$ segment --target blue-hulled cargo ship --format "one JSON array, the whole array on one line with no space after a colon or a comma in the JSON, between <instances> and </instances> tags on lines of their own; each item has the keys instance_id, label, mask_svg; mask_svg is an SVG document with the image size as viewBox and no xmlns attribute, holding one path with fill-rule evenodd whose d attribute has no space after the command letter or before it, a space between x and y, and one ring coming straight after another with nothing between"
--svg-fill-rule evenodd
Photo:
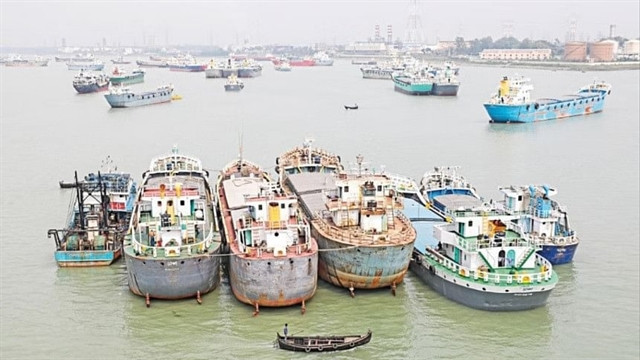
<instances>
[{"instance_id":1,"label":"blue-hulled cargo ship","mask_svg":"<svg viewBox=\"0 0 640 360\"><path fill-rule=\"evenodd\" d=\"M152 160L149 168L143 175L143 181L137 193L130 225L130 238L125 241L124 250L129 288L134 294L146 297L148 307L152 298L164 299L168 300L195 297L200 303L202 295L214 290L220 284L220 275L221 253L224 247L218 227L213 190L208 179L208 171L204 170L199 159L179 153L175 146L170 154L160 156Z\"/></svg>"},{"instance_id":2,"label":"blue-hulled cargo ship","mask_svg":"<svg viewBox=\"0 0 640 360\"><path fill-rule=\"evenodd\" d=\"M579 239L574 229L570 226L566 209L550 197L557 193L556 189L545 185L539 186L513 186L503 187L499 189L504 195L504 200L500 203L505 212L519 215L517 221L523 229L541 248L539 254L550 261L554 266L571 262L579 244Z\"/></svg>"},{"instance_id":3,"label":"blue-hulled cargo ship","mask_svg":"<svg viewBox=\"0 0 640 360\"><path fill-rule=\"evenodd\" d=\"M119 108L134 107L168 102L172 101L173 85L165 85L151 91L135 93L127 87L115 86L111 88L108 94L105 94L105 98L112 108Z\"/></svg>"},{"instance_id":4,"label":"blue-hulled cargo ship","mask_svg":"<svg viewBox=\"0 0 640 360\"><path fill-rule=\"evenodd\" d=\"M133 200L135 196L136 184L128 173L109 172L101 173L96 174L88 174L83 181L79 181L76 173L73 184L74 192L72 196L66 226L62 229L52 229L48 230L48 236L54 238L56 245L54 257L59 267L85 267L110 265L122 255L122 243L127 230L130 216L133 209Z\"/></svg>"},{"instance_id":5,"label":"blue-hulled cargo ship","mask_svg":"<svg viewBox=\"0 0 640 360\"><path fill-rule=\"evenodd\" d=\"M258 314L261 307L279 307L300 305L303 314L306 310L306 301L312 298L317 289L318 245L312 236L309 224L298 210L298 201L295 195L282 193L279 185L271 179L267 172L257 165L241 158L228 164L220 173L217 183L217 193L220 212L223 223L223 233L230 249L228 269L232 292L238 300L255 308L254 316Z\"/></svg>"},{"instance_id":6,"label":"blue-hulled cargo ship","mask_svg":"<svg viewBox=\"0 0 640 360\"><path fill-rule=\"evenodd\" d=\"M595 82L580 89L576 94L563 96L556 98L543 98L531 101L531 93L533 87L529 79L521 76L510 77L506 76L500 82L499 89L484 106L492 122L497 123L528 123L537 121L559 119L573 116L593 114L603 110L606 97L611 93L611 85L604 82Z\"/></svg>"}]
</instances>

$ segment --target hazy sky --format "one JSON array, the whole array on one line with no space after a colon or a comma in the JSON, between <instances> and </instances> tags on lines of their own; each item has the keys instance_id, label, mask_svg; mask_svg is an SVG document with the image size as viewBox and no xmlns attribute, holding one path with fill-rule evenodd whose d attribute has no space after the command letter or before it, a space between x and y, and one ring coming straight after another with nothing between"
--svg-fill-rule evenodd
<instances>
[{"instance_id":1,"label":"hazy sky","mask_svg":"<svg viewBox=\"0 0 640 360\"><path fill-rule=\"evenodd\" d=\"M523 1L519 0L467 1L452 0L418 1L415 7L411 1L372 0L368 1L338 0L305 1L301 0L223 1L134 1L109 0L58 1L0 0L0 46L60 46L64 37L68 46L93 46L105 39L108 45L140 45L153 41L156 45L175 44L214 44L224 46L247 40L251 44L284 44L311 45L315 43L342 44L374 37L374 25L380 25L381 35L386 37L387 25L392 25L394 39L406 39L412 13L417 13L423 38L430 44L439 40L453 40L457 35L469 39L491 36L494 40L508 33L520 39L527 38L564 41L573 21L575 24L577 40L593 40L609 34L609 25L616 24L615 35L631 38L640 37L640 0Z\"/></svg>"}]
</instances>

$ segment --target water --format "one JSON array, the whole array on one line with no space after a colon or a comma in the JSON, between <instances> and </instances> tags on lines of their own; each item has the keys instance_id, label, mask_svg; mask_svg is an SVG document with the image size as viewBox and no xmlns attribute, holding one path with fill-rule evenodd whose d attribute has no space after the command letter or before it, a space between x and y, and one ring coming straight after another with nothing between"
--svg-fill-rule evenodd
<instances>
[{"instance_id":1,"label":"water","mask_svg":"<svg viewBox=\"0 0 640 360\"><path fill-rule=\"evenodd\" d=\"M71 85L74 73L58 62L44 68L0 68L1 157L0 270L0 358L10 359L108 358L269 359L300 358L306 356L274 349L275 334L287 321L291 334L374 332L372 341L366 346L327 357L342 359L399 358L639 358L639 292L639 71L581 72L463 66L458 98L413 97L394 92L391 81L363 80L357 67L340 60L333 67L296 68L290 73L279 73L266 63L262 78L245 79L245 89L239 93L224 93L222 79L205 79L204 73L177 73L162 69L149 69L144 83L133 85L133 89L145 89L171 82L184 100L134 109L111 109L101 94L76 95ZM303 317L299 308L263 309L257 319L251 316L253 309L235 300L226 280L198 306L195 300L169 302L153 301L150 310L144 306L144 299L129 293L123 260L108 268L59 269L53 260L54 241L45 237L48 229L63 226L71 193L59 189L57 181L96 171L108 154L121 169L140 179L152 157L167 152L177 143L182 152L197 155L214 174L239 154L241 142L244 157L272 169L277 155L302 143L304 136L314 136L317 145L341 155L343 162L354 163L356 154L363 154L369 167L419 178L435 165L461 165L461 171L485 198L499 198L499 185L545 183L559 188L558 201L567 206L572 223L582 240L573 264L555 267L561 279L546 307L519 313L491 313L469 309L446 300L410 273L394 298L388 290L358 291L353 299L346 291L321 282ZM602 114L525 125L491 125L481 103L494 91L501 76L517 73L533 78L536 98L570 93L597 77L614 85ZM345 111L343 105L359 104L359 111Z\"/></svg>"}]
</instances>

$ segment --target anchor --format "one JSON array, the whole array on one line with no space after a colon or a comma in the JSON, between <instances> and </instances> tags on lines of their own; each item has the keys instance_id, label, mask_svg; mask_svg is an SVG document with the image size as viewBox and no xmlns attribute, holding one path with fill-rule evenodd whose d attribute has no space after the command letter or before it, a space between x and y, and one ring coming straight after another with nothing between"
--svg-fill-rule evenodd
<instances>
[{"instance_id":1,"label":"anchor","mask_svg":"<svg viewBox=\"0 0 640 360\"><path fill-rule=\"evenodd\" d=\"M301 312L303 316L306 312L305 300L302 300L302 303Z\"/></svg>"},{"instance_id":2,"label":"anchor","mask_svg":"<svg viewBox=\"0 0 640 360\"><path fill-rule=\"evenodd\" d=\"M254 310L253 315L254 317L258 315L259 313L259 305L256 301L255 306L255 312Z\"/></svg>"},{"instance_id":3,"label":"anchor","mask_svg":"<svg viewBox=\"0 0 640 360\"><path fill-rule=\"evenodd\" d=\"M198 303L198 304L202 304L201 294L199 290L198 290L196 295L196 299Z\"/></svg>"},{"instance_id":4,"label":"anchor","mask_svg":"<svg viewBox=\"0 0 640 360\"><path fill-rule=\"evenodd\" d=\"M350 283L349 292L350 290L350 295L352 298L355 297L354 289L353 284L354 283Z\"/></svg>"},{"instance_id":5,"label":"anchor","mask_svg":"<svg viewBox=\"0 0 640 360\"><path fill-rule=\"evenodd\" d=\"M145 303L146 303L146 307L149 308L150 306L150 297L149 293L146 293L145 298L146 298Z\"/></svg>"},{"instance_id":6,"label":"anchor","mask_svg":"<svg viewBox=\"0 0 640 360\"><path fill-rule=\"evenodd\" d=\"M394 281L391 286L391 289L393 296L396 296L396 282Z\"/></svg>"}]
</instances>

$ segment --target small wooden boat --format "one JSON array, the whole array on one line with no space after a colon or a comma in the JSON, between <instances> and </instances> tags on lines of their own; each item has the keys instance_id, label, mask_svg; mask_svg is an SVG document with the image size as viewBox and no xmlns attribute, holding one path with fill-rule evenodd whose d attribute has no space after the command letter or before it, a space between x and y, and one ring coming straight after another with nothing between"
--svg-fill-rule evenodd
<instances>
[{"instance_id":1,"label":"small wooden boat","mask_svg":"<svg viewBox=\"0 0 640 360\"><path fill-rule=\"evenodd\" d=\"M352 106L346 105L344 105L345 110L351 110L358 109L358 105L356 104Z\"/></svg>"},{"instance_id":2,"label":"small wooden boat","mask_svg":"<svg viewBox=\"0 0 640 360\"><path fill-rule=\"evenodd\" d=\"M345 350L366 344L371 340L372 334L370 329L366 334L362 335L330 336L288 336L286 339L278 333L277 336L278 348L292 351L313 352L334 351Z\"/></svg>"}]
</instances>

